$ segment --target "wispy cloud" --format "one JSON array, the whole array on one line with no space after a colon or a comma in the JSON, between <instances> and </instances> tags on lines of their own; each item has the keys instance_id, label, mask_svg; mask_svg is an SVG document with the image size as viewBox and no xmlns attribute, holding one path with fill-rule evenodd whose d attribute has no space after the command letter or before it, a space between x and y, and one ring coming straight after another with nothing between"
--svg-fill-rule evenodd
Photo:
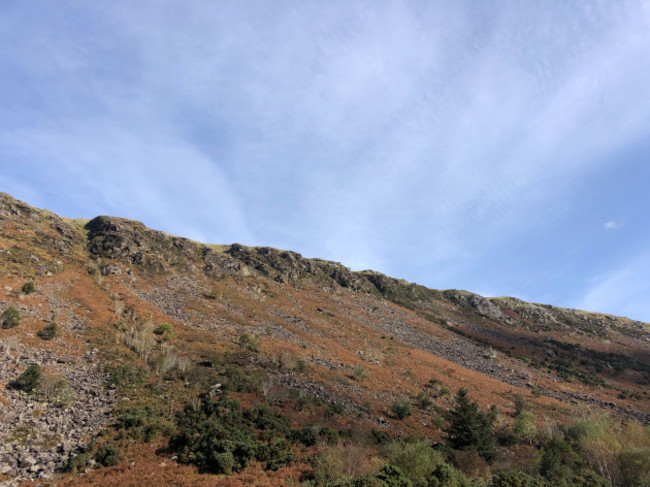
<instances>
[{"instance_id":1,"label":"wispy cloud","mask_svg":"<svg viewBox=\"0 0 650 487\"><path fill-rule=\"evenodd\" d=\"M616 229L620 227L621 224L618 222L613 220L609 220L603 224L603 228L606 230L611 231Z\"/></svg>"},{"instance_id":2,"label":"wispy cloud","mask_svg":"<svg viewBox=\"0 0 650 487\"><path fill-rule=\"evenodd\" d=\"M432 285L492 288L488 277L475 282L477 264L492 255L511 263L510 240L541 231L555 221L580 218L564 201L589 177L622 163L621 152L643 141L650 127L650 34L647 15L636 2L604 2L579 5L484 2L388 2L379 7L363 1L314 3L170 2L132 6L128 1L99 5L58 2L56 8L46 2L14 3L0 20L0 58L10 74L0 80L0 153L4 183L35 203L73 212L72 217L107 212L134 217L165 230L211 241L268 244L341 261L355 268L373 268ZM546 255L543 248L535 248L541 265Z\"/></svg>"}]
</instances>

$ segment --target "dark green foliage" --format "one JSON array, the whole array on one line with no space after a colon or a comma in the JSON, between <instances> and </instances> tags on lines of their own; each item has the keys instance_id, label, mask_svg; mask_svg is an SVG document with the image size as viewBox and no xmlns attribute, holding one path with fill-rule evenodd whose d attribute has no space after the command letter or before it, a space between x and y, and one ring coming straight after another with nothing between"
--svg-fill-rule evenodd
<instances>
[{"instance_id":1,"label":"dark green foliage","mask_svg":"<svg viewBox=\"0 0 650 487\"><path fill-rule=\"evenodd\" d=\"M72 457L71 457L65 462L61 468L61 472L71 473L75 475L79 473L83 472L90 459L90 455L87 453L81 453Z\"/></svg>"},{"instance_id":2,"label":"dark green foliage","mask_svg":"<svg viewBox=\"0 0 650 487\"><path fill-rule=\"evenodd\" d=\"M479 407L478 403L469 399L467 389L460 388L455 398L455 405L449 413L450 424L446 430L448 445L457 450L474 450L485 459L490 459L496 448L495 436L493 431L496 418L496 408L491 408L490 412L483 412Z\"/></svg>"},{"instance_id":3,"label":"dark green foliage","mask_svg":"<svg viewBox=\"0 0 650 487\"><path fill-rule=\"evenodd\" d=\"M242 333L239 340L241 345L248 350L254 352L258 352L260 344L260 339L259 335L253 335L251 336L246 333Z\"/></svg>"},{"instance_id":4,"label":"dark green foliage","mask_svg":"<svg viewBox=\"0 0 650 487\"><path fill-rule=\"evenodd\" d=\"M12 381L10 385L12 388L22 390L26 392L32 392L38 385L41 379L42 375L41 369L38 364L32 364L27 367L19 377Z\"/></svg>"},{"instance_id":5,"label":"dark green foliage","mask_svg":"<svg viewBox=\"0 0 650 487\"><path fill-rule=\"evenodd\" d=\"M260 384L262 381L262 376L253 374L245 371L237 367L227 367L224 371L225 380L224 388L229 391L251 393L258 393Z\"/></svg>"},{"instance_id":6,"label":"dark green foliage","mask_svg":"<svg viewBox=\"0 0 650 487\"><path fill-rule=\"evenodd\" d=\"M293 437L295 440L301 443L306 446L313 446L317 444L319 440L319 432L320 428L316 425L308 425L293 433Z\"/></svg>"},{"instance_id":7,"label":"dark green foliage","mask_svg":"<svg viewBox=\"0 0 650 487\"><path fill-rule=\"evenodd\" d=\"M145 370L139 367L126 365L119 365L109 370L109 374L112 384L123 387L132 385L143 384L146 373Z\"/></svg>"},{"instance_id":8,"label":"dark green foliage","mask_svg":"<svg viewBox=\"0 0 650 487\"><path fill-rule=\"evenodd\" d=\"M13 306L9 306L0 316L0 326L4 329L14 328L19 325L20 321L20 314L18 309Z\"/></svg>"},{"instance_id":9,"label":"dark green foliage","mask_svg":"<svg viewBox=\"0 0 650 487\"><path fill-rule=\"evenodd\" d=\"M374 442L375 443L379 445L386 444L390 441L390 436L385 432L374 429L370 431L370 436L371 438Z\"/></svg>"},{"instance_id":10,"label":"dark green foliage","mask_svg":"<svg viewBox=\"0 0 650 487\"><path fill-rule=\"evenodd\" d=\"M613 487L610 481L594 473L594 472L589 471L580 474L576 476L572 479L572 486L581 487ZM636 487L640 487L647 484L624 483L623 486Z\"/></svg>"},{"instance_id":11,"label":"dark green foliage","mask_svg":"<svg viewBox=\"0 0 650 487\"><path fill-rule=\"evenodd\" d=\"M452 466L443 462L442 464L438 465L429 478L428 481L427 487L471 487L470 483L463 473Z\"/></svg>"},{"instance_id":12,"label":"dark green foliage","mask_svg":"<svg viewBox=\"0 0 650 487\"><path fill-rule=\"evenodd\" d=\"M94 458L97 463L98 464L106 467L115 465L119 463L119 453L117 447L111 443L107 443L100 447L95 454Z\"/></svg>"},{"instance_id":13,"label":"dark green foliage","mask_svg":"<svg viewBox=\"0 0 650 487\"><path fill-rule=\"evenodd\" d=\"M239 401L228 399L224 393L217 401L207 395L203 395L198 406L190 404L176 415L177 431L170 439L170 448L178 452L178 458L181 463L193 463L202 471L223 474L228 474L246 467L252 460L265 461L267 469L274 469L294 459L287 437L291 435L288 419L271 408L262 404L246 410L242 409Z\"/></svg>"},{"instance_id":14,"label":"dark green foliage","mask_svg":"<svg viewBox=\"0 0 650 487\"><path fill-rule=\"evenodd\" d=\"M429 408L433 403L429 396L425 393L424 392L420 392L416 398L415 401L416 406L420 409L425 410Z\"/></svg>"},{"instance_id":15,"label":"dark green foliage","mask_svg":"<svg viewBox=\"0 0 650 487\"><path fill-rule=\"evenodd\" d=\"M168 323L163 323L156 327L153 331L154 334L160 337L163 341L167 341L171 340L173 333L173 326Z\"/></svg>"},{"instance_id":16,"label":"dark green foliage","mask_svg":"<svg viewBox=\"0 0 650 487\"><path fill-rule=\"evenodd\" d=\"M377 473L364 476L356 480L352 485L355 487L412 487L413 485L409 479L403 475L398 467L391 465L384 465Z\"/></svg>"},{"instance_id":17,"label":"dark green foliage","mask_svg":"<svg viewBox=\"0 0 650 487\"><path fill-rule=\"evenodd\" d=\"M405 398L402 398L395 401L391 407L391 410L395 415L398 419L402 420L411 415L412 407L411 403Z\"/></svg>"},{"instance_id":18,"label":"dark green foliage","mask_svg":"<svg viewBox=\"0 0 650 487\"><path fill-rule=\"evenodd\" d=\"M56 323L50 323L38 332L38 336L42 339L48 341L53 339L57 336L58 332L58 327Z\"/></svg>"},{"instance_id":19,"label":"dark green foliage","mask_svg":"<svg viewBox=\"0 0 650 487\"><path fill-rule=\"evenodd\" d=\"M327 417L331 417L335 415L342 415L345 411L342 405L337 403L328 404L328 405L326 409L325 414Z\"/></svg>"},{"instance_id":20,"label":"dark green foliage","mask_svg":"<svg viewBox=\"0 0 650 487\"><path fill-rule=\"evenodd\" d=\"M544 481L538 477L534 477L519 470L508 470L495 473L492 478L492 481L489 487L544 487Z\"/></svg>"},{"instance_id":21,"label":"dark green foliage","mask_svg":"<svg viewBox=\"0 0 650 487\"><path fill-rule=\"evenodd\" d=\"M35 292L35 287L33 282L31 281L27 282L22 285L21 290L24 294L30 294L34 292Z\"/></svg>"},{"instance_id":22,"label":"dark green foliage","mask_svg":"<svg viewBox=\"0 0 650 487\"><path fill-rule=\"evenodd\" d=\"M547 479L560 485L572 476L573 467L577 460L577 456L568 443L560 437L554 437L545 445L544 450L540 464L540 473Z\"/></svg>"},{"instance_id":23,"label":"dark green foliage","mask_svg":"<svg viewBox=\"0 0 650 487\"><path fill-rule=\"evenodd\" d=\"M171 434L171 426L164 421L162 412L151 406L148 405L143 407L128 408L119 410L116 414L116 421L113 426L122 436L126 436L133 439L142 439L148 443L160 433L165 434Z\"/></svg>"}]
</instances>

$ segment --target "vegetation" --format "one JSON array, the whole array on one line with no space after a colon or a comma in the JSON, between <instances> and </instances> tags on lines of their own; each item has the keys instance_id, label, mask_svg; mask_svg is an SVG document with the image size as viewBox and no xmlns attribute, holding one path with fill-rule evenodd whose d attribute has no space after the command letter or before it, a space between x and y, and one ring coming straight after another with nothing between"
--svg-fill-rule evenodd
<instances>
[{"instance_id":1,"label":"vegetation","mask_svg":"<svg viewBox=\"0 0 650 487\"><path fill-rule=\"evenodd\" d=\"M54 339L58 334L58 327L56 323L50 323L38 332L38 336L42 339L48 341Z\"/></svg>"},{"instance_id":2,"label":"vegetation","mask_svg":"<svg viewBox=\"0 0 650 487\"><path fill-rule=\"evenodd\" d=\"M455 397L454 407L449 412L449 425L446 429L447 441L450 447L457 450L474 450L485 459L490 459L495 451L496 445L494 433L494 423L496 419L496 411L494 407L488 412L483 412L477 402L469 400L467 389L461 388Z\"/></svg>"},{"instance_id":3,"label":"vegetation","mask_svg":"<svg viewBox=\"0 0 650 487\"><path fill-rule=\"evenodd\" d=\"M295 459L290 444L291 431L288 419L262 403L250 409L243 409L238 401L228 398L225 393L216 400L206 394L201 397L198 405L190 404L176 415L177 431L170 439L170 448L178 453L179 462L195 464L202 471L220 474L228 474L242 469L254 460L266 462L266 469L274 469Z\"/></svg>"},{"instance_id":4,"label":"vegetation","mask_svg":"<svg viewBox=\"0 0 650 487\"><path fill-rule=\"evenodd\" d=\"M37 364L31 364L10 384L12 388L24 391L29 393L34 391L34 389L38 386L42 376L41 367Z\"/></svg>"},{"instance_id":5,"label":"vegetation","mask_svg":"<svg viewBox=\"0 0 650 487\"><path fill-rule=\"evenodd\" d=\"M9 306L0 316L0 326L4 329L14 328L19 325L20 321L20 313L18 309L13 306Z\"/></svg>"},{"instance_id":6,"label":"vegetation","mask_svg":"<svg viewBox=\"0 0 650 487\"><path fill-rule=\"evenodd\" d=\"M391 407L391 411L398 419L402 420L408 417L412 414L412 406L408 399L404 398L399 398L393 403Z\"/></svg>"},{"instance_id":7,"label":"vegetation","mask_svg":"<svg viewBox=\"0 0 650 487\"><path fill-rule=\"evenodd\" d=\"M26 294L27 295L32 293L35 292L35 286L33 282L32 281L28 281L23 284L21 288L22 293Z\"/></svg>"}]
</instances>

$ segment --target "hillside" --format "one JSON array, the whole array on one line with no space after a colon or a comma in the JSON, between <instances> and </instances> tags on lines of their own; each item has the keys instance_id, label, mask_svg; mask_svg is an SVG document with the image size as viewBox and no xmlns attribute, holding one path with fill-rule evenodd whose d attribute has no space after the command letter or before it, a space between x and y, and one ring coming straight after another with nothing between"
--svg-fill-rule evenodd
<instances>
[{"instance_id":1,"label":"hillside","mask_svg":"<svg viewBox=\"0 0 650 487\"><path fill-rule=\"evenodd\" d=\"M556 486L560 473L569 485L602 485L605 477L615 485L648 485L650 452L650 325L625 318L526 302L513 298L487 298L461 290L434 290L370 271L354 272L343 265L272 248L204 244L160 232L123 218L100 216L88 221L66 219L0 194L0 310L5 318L0 333L0 482L107 486L142 485L339 485L391 485L389 463L409 472L404 456L411 444L427 451L433 465L420 484L412 471L408 481L419 485L463 485L434 472L457 468L479 485L497 484L499 472L516 472ZM490 434L497 442L488 453L475 446L455 448L448 432L460 387L487 412L491 404L499 408ZM555 470L544 466L555 440L568 445ZM41 369L32 391L15 382L34 363ZM191 443L206 432L231 443L210 444L214 455ZM17 310L19 318L12 322L9 309ZM527 429L516 428L525 418Z\"/></svg>"}]
</instances>

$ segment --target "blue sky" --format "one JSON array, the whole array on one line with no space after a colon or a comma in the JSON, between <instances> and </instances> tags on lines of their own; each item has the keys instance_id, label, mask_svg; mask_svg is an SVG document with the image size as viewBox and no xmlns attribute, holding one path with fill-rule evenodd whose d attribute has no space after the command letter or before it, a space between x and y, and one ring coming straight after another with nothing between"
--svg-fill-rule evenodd
<instances>
[{"instance_id":1,"label":"blue sky","mask_svg":"<svg viewBox=\"0 0 650 487\"><path fill-rule=\"evenodd\" d=\"M141 220L151 227L202 241L272 246L341 262L355 269L369 268L436 288L461 288L489 295L512 295L533 301L613 313L650 322L650 1L394 1L199 1L103 2L2 0L0 8L0 189L30 203L73 218L109 214Z\"/></svg>"}]
</instances>

